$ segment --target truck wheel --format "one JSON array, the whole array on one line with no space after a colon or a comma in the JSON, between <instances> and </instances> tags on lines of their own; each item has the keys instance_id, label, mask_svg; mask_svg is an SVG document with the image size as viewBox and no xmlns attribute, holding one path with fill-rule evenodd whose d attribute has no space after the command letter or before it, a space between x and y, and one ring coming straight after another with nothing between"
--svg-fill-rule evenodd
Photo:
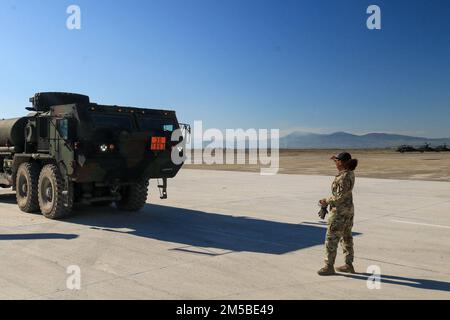
<instances>
[{"instance_id":1,"label":"truck wheel","mask_svg":"<svg viewBox=\"0 0 450 320\"><path fill-rule=\"evenodd\" d=\"M28 162L30 163L24 163L19 166L16 177L16 195L17 203L21 211L28 213L34 213L39 211L38 192L38 182L40 170L40 166L36 163Z\"/></svg>"},{"instance_id":2,"label":"truck wheel","mask_svg":"<svg viewBox=\"0 0 450 320\"><path fill-rule=\"evenodd\" d=\"M73 194L72 190L69 190L67 197L69 197L67 207L65 204L65 195L63 194L64 188L64 182L60 172L56 165L46 165L42 170L39 178L38 187L38 192L39 204L41 211L46 218L53 219L60 219L69 215L72 209L73 203Z\"/></svg>"},{"instance_id":3,"label":"truck wheel","mask_svg":"<svg viewBox=\"0 0 450 320\"><path fill-rule=\"evenodd\" d=\"M143 182L137 183L130 186L127 186L122 189L120 193L122 197L121 201L116 201L116 205L119 210L128 211L132 211L132 212L141 210L145 205L147 200L148 194L149 181L145 181Z\"/></svg>"}]
</instances>

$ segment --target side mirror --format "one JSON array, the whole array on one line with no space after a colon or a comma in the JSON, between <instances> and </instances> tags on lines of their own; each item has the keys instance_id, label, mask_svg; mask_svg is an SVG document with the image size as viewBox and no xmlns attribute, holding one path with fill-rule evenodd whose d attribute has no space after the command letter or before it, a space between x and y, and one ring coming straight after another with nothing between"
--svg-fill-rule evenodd
<instances>
[{"instance_id":1,"label":"side mirror","mask_svg":"<svg viewBox=\"0 0 450 320\"><path fill-rule=\"evenodd\" d=\"M48 118L43 117L39 117L41 118L38 118L38 122L39 136L41 138L47 138L48 136L48 127L49 123Z\"/></svg>"}]
</instances>

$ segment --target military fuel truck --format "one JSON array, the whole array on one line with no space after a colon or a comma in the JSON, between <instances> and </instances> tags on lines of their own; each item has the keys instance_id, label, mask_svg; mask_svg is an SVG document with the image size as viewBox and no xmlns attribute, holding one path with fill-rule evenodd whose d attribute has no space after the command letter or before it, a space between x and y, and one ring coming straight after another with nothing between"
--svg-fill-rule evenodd
<instances>
[{"instance_id":1,"label":"military fuel truck","mask_svg":"<svg viewBox=\"0 0 450 320\"><path fill-rule=\"evenodd\" d=\"M79 204L105 206L114 204L120 211L139 211L146 203L150 179L158 179L158 186L162 200L167 198L167 180L176 176L183 164L185 138L182 129L188 130L188 126L179 124L174 111L93 104L88 96L70 93L46 93L36 93L30 100L32 106L26 109L31 112L25 117L0 121L0 187L13 189L16 193L17 203L20 209L27 213L41 212L48 219L60 219L70 215L74 205Z\"/></svg>"}]
</instances>

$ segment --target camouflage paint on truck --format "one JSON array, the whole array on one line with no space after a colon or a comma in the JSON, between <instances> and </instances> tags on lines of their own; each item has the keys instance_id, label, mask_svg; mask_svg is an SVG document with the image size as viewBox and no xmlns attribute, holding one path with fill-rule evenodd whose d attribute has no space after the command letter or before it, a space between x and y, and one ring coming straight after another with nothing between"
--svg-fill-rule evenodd
<instances>
[{"instance_id":1,"label":"camouflage paint on truck","mask_svg":"<svg viewBox=\"0 0 450 320\"><path fill-rule=\"evenodd\" d=\"M172 162L173 148L183 158L183 136L177 141L172 141L172 133L181 128L174 111L117 106L109 106L90 103L88 96L60 93L41 93L35 95L31 100L33 107L28 109L33 113L24 118L0 121L0 186L18 189L17 195L24 204L21 209L25 211L36 210L38 201L40 207L49 207L56 200L63 203L63 208L55 208L63 213L59 214L49 213L49 218L57 218L67 215L74 203L101 203L108 204L115 201L117 206L134 211L145 204L149 179L162 179L161 190L163 198L166 197L167 179L175 177L183 165Z\"/></svg>"}]
</instances>

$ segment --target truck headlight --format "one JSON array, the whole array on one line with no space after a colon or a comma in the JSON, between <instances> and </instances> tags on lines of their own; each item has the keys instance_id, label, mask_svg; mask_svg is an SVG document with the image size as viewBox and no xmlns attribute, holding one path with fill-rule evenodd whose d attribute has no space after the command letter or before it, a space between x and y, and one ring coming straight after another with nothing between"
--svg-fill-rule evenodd
<instances>
[{"instance_id":1,"label":"truck headlight","mask_svg":"<svg viewBox=\"0 0 450 320\"><path fill-rule=\"evenodd\" d=\"M100 147L100 151L103 152L107 152L108 150L108 145L104 144L103 143Z\"/></svg>"}]
</instances>

